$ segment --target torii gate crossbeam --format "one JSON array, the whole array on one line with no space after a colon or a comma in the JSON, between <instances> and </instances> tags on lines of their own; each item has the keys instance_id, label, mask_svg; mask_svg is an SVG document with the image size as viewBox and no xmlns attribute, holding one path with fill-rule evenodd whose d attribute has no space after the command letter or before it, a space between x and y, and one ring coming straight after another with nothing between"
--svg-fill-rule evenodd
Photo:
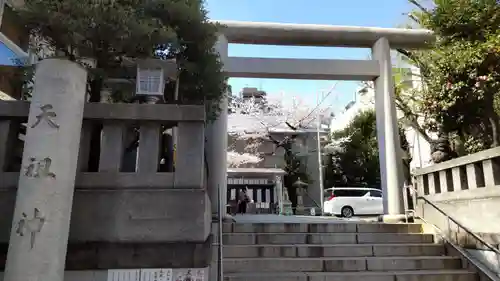
<instances>
[{"instance_id":1,"label":"torii gate crossbeam","mask_svg":"<svg viewBox=\"0 0 500 281\"><path fill-rule=\"evenodd\" d=\"M400 144L394 96L394 88L390 52L391 48L424 48L435 39L433 33L427 30L365 27L295 24L248 22L227 21L212 21L221 25L219 40L216 47L224 64L224 69L229 77L277 78L298 79L374 81L375 87L375 105L377 124L377 136L379 149L382 189L384 196L384 215L399 215L403 213L403 176ZM372 48L372 60L337 60L303 59L250 58L228 57L228 43L271 45ZM227 178L227 99L223 99L221 106L222 110L217 120L208 127L207 136L208 160L211 175L208 181L212 202L212 212L217 213L217 200L221 200L222 206L226 205L225 199ZM222 189L223 198L218 198L217 187Z\"/></svg>"}]
</instances>

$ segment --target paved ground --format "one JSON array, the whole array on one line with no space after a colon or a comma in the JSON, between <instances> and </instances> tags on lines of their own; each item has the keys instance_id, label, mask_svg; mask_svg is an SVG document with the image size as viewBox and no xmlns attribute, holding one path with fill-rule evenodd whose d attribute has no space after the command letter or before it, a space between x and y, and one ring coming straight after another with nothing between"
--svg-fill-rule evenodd
<instances>
[{"instance_id":1,"label":"paved ground","mask_svg":"<svg viewBox=\"0 0 500 281\"><path fill-rule=\"evenodd\" d=\"M237 223L338 223L366 221L376 221L378 218L371 217L353 218L349 219L345 219L329 216L286 216L271 214L238 214L233 216Z\"/></svg>"}]
</instances>

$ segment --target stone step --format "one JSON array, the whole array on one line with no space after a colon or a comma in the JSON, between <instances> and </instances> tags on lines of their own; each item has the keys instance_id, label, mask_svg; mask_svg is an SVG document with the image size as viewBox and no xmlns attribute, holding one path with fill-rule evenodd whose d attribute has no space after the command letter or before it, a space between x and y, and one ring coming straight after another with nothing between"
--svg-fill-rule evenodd
<instances>
[{"instance_id":1,"label":"stone step","mask_svg":"<svg viewBox=\"0 0 500 281\"><path fill-rule=\"evenodd\" d=\"M345 257L339 258L231 258L224 259L224 273L239 272L334 272L357 271L385 271L408 270L432 270L455 269L462 269L462 260L457 257L435 256L428 257L420 256L416 257L353 257L349 258Z\"/></svg>"},{"instance_id":2,"label":"stone step","mask_svg":"<svg viewBox=\"0 0 500 281\"><path fill-rule=\"evenodd\" d=\"M224 274L224 281L478 281L479 279L475 272L463 270L439 270L437 271L406 271L384 272L311 272L286 272L244 273L234 273Z\"/></svg>"},{"instance_id":3,"label":"stone step","mask_svg":"<svg viewBox=\"0 0 500 281\"><path fill-rule=\"evenodd\" d=\"M245 258L268 257L348 257L391 256L441 256L445 254L445 246L437 244L368 244L364 245L360 244L315 245L306 244L300 245L276 245L271 244L267 245L235 245L223 246L223 258Z\"/></svg>"},{"instance_id":4,"label":"stone step","mask_svg":"<svg viewBox=\"0 0 500 281\"><path fill-rule=\"evenodd\" d=\"M279 244L365 244L389 244L412 243L433 243L434 239L433 234L414 234L392 233L229 233L223 235L222 245L234 245Z\"/></svg>"},{"instance_id":5,"label":"stone step","mask_svg":"<svg viewBox=\"0 0 500 281\"><path fill-rule=\"evenodd\" d=\"M422 233L422 224L389 223L370 223L348 222L342 221L344 222L326 223L243 223L227 223L223 225L223 233Z\"/></svg>"}]
</instances>

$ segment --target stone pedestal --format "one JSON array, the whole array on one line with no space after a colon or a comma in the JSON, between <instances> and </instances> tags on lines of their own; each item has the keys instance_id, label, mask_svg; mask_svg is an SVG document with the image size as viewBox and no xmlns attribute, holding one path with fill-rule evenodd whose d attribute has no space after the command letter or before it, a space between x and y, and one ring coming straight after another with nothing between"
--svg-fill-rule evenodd
<instances>
[{"instance_id":1,"label":"stone pedestal","mask_svg":"<svg viewBox=\"0 0 500 281\"><path fill-rule=\"evenodd\" d=\"M304 198L305 192L303 188L297 188L297 205L296 214L299 215L304 215L305 213Z\"/></svg>"},{"instance_id":2,"label":"stone pedestal","mask_svg":"<svg viewBox=\"0 0 500 281\"><path fill-rule=\"evenodd\" d=\"M85 69L70 61L59 59L45 59L37 65L34 92L31 104L15 207L5 272L4 281L31 281L38 280L63 281L66 254L78 156L86 91L87 74Z\"/></svg>"},{"instance_id":3,"label":"stone pedestal","mask_svg":"<svg viewBox=\"0 0 500 281\"><path fill-rule=\"evenodd\" d=\"M281 214L284 215L293 215L292 203L291 202L289 199L288 193L286 189L285 188L284 193L282 205L283 206L282 209Z\"/></svg>"}]
</instances>

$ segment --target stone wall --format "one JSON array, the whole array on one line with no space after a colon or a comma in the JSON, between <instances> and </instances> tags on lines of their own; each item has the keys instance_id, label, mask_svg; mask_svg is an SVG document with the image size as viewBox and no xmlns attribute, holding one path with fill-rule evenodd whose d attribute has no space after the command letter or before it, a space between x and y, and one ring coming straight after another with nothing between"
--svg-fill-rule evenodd
<instances>
[{"instance_id":1,"label":"stone wall","mask_svg":"<svg viewBox=\"0 0 500 281\"><path fill-rule=\"evenodd\" d=\"M66 260L66 269L72 280L102 280L99 272L94 279L78 279L82 276L94 276L92 270L151 268L207 268L211 261L211 220L210 201L203 183L204 173L204 131L205 111L203 106L177 105L119 104L85 104L83 111L83 120L74 195ZM17 161L12 148L20 142L18 135L28 116L30 103L21 101L0 101L0 214L0 272L4 267L11 230L19 180L19 168L21 163L12 164ZM175 172L159 172L161 128L177 126L179 134ZM131 126L137 129L139 136L137 163L134 171L123 172L123 161L126 147L125 138L126 128ZM93 148L90 144L91 127L102 124L100 153L97 170L90 170L88 159ZM60 147L59 153L65 153L65 147Z\"/></svg>"},{"instance_id":2,"label":"stone wall","mask_svg":"<svg viewBox=\"0 0 500 281\"><path fill-rule=\"evenodd\" d=\"M108 279L108 276L112 274L107 270L97 270L79 271L75 270L73 271L66 271L64 274L64 281L104 281L115 280L113 279ZM172 275L174 279L180 275L184 277L188 270L196 273L197 269L183 268L181 269L172 269ZM134 278L141 273L138 269L136 270L127 270L126 274L129 279L125 279L126 281L133 280L139 280ZM202 268L201 270L203 273L205 281L210 280L217 280L215 279L209 279L209 268ZM0 273L0 281L4 280L2 271ZM119 274L118 272L114 274Z\"/></svg>"},{"instance_id":3,"label":"stone wall","mask_svg":"<svg viewBox=\"0 0 500 281\"><path fill-rule=\"evenodd\" d=\"M454 243L464 248L484 264L493 269L498 267L500 254L489 247L500 249L500 226L499 222L500 214L500 164L500 148L498 147L467 156L458 158L414 171L416 185L418 197L416 209L417 215L435 226ZM475 235L490 245L489 246L478 240Z\"/></svg>"},{"instance_id":4,"label":"stone wall","mask_svg":"<svg viewBox=\"0 0 500 281\"><path fill-rule=\"evenodd\" d=\"M500 148L494 148L474 154L437 164L421 169L415 170L414 174L419 195L425 197L459 222L474 232L483 233L500 233L500 227L498 223L494 223L500 216L500 211L496 206L500 206ZM428 219L431 214L431 206L422 205L420 213Z\"/></svg>"}]
</instances>

